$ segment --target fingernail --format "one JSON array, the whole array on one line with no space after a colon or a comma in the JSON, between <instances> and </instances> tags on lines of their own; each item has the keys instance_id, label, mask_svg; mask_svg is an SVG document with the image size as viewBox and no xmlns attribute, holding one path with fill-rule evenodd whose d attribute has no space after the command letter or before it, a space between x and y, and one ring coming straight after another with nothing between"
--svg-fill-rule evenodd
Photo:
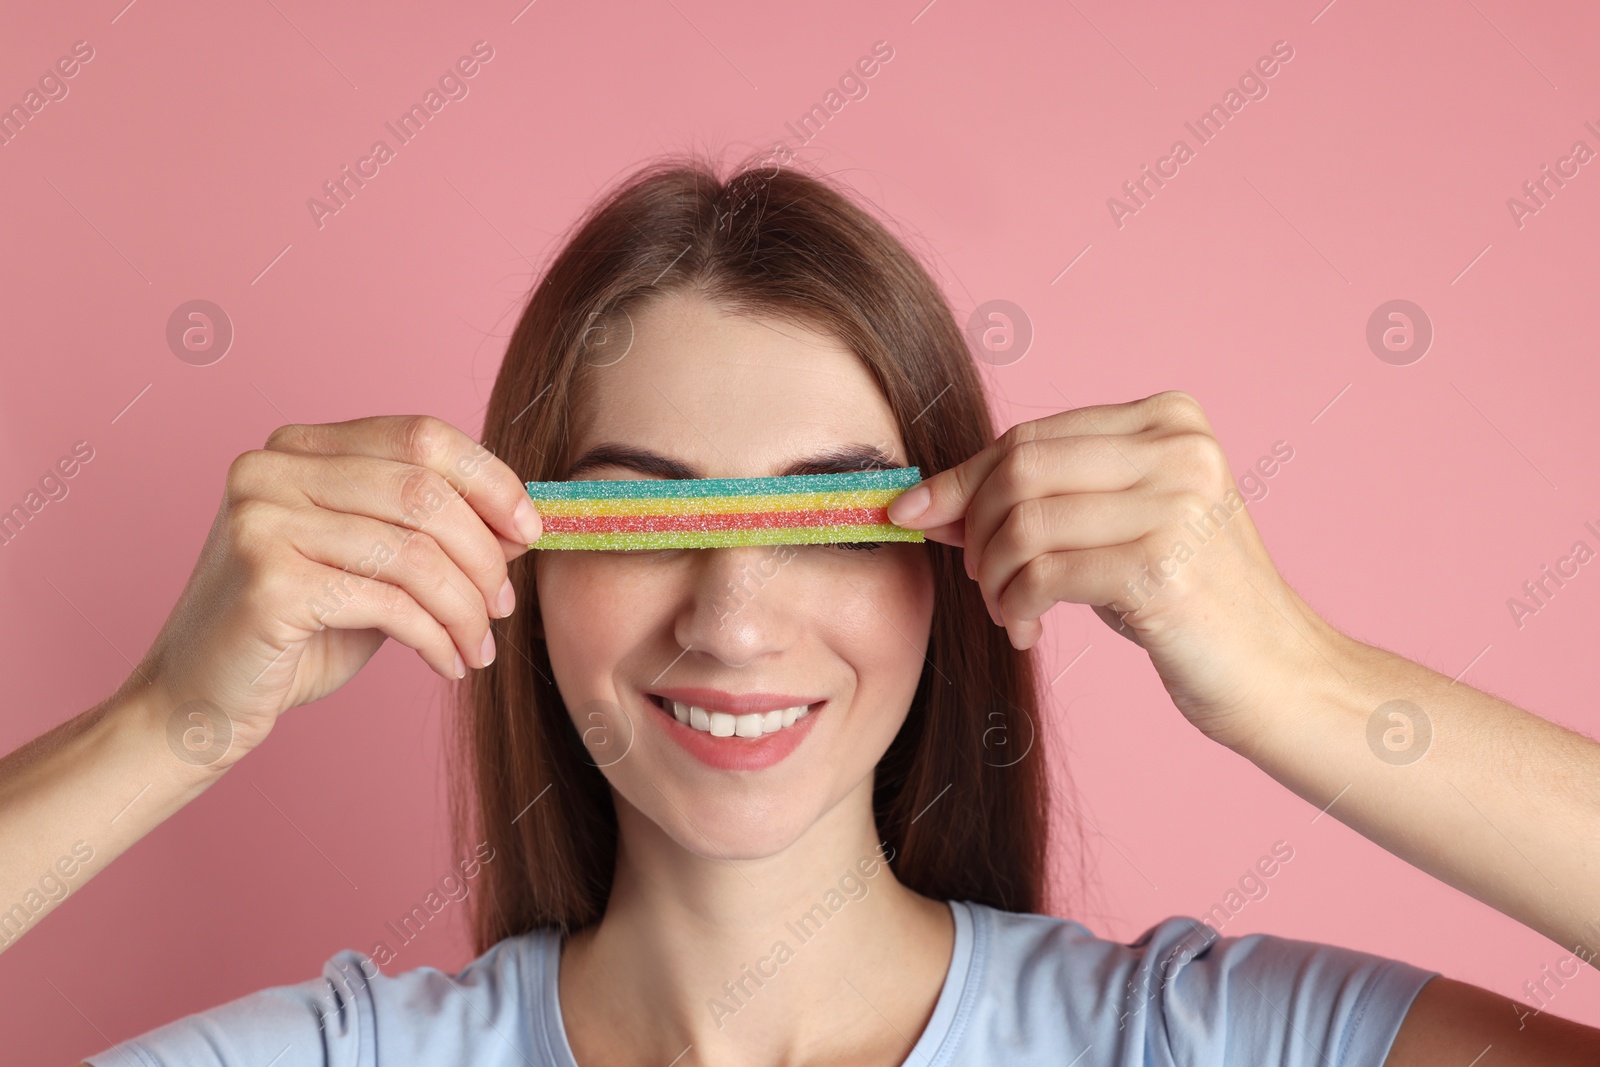
<instances>
[{"instance_id":1,"label":"fingernail","mask_svg":"<svg viewBox=\"0 0 1600 1067\"><path fill-rule=\"evenodd\" d=\"M515 596L512 583L508 576L504 582L498 594L497 601L498 616L502 618L509 616L515 608Z\"/></svg>"},{"instance_id":2,"label":"fingernail","mask_svg":"<svg viewBox=\"0 0 1600 1067\"><path fill-rule=\"evenodd\" d=\"M895 498L888 507L887 514L890 521L899 525L914 521L926 511L931 502L931 494L925 485L919 484Z\"/></svg>"},{"instance_id":3,"label":"fingernail","mask_svg":"<svg viewBox=\"0 0 1600 1067\"><path fill-rule=\"evenodd\" d=\"M975 565L972 552L963 551L963 557L965 570L968 577L975 579Z\"/></svg>"},{"instance_id":4,"label":"fingernail","mask_svg":"<svg viewBox=\"0 0 1600 1067\"><path fill-rule=\"evenodd\" d=\"M1002 620L996 608L986 600L985 603L992 620L997 626L1003 625Z\"/></svg>"},{"instance_id":5,"label":"fingernail","mask_svg":"<svg viewBox=\"0 0 1600 1067\"><path fill-rule=\"evenodd\" d=\"M486 667L493 661L495 654L495 647L492 630L486 633L480 652L480 658L482 665Z\"/></svg>"},{"instance_id":6,"label":"fingernail","mask_svg":"<svg viewBox=\"0 0 1600 1067\"><path fill-rule=\"evenodd\" d=\"M459 679L464 677L466 670L463 660L458 650L455 655L454 665L455 673L455 677Z\"/></svg>"},{"instance_id":7,"label":"fingernail","mask_svg":"<svg viewBox=\"0 0 1600 1067\"><path fill-rule=\"evenodd\" d=\"M542 524L537 512L529 499L524 499L517 506L514 512L513 521L515 527L525 544L531 544L537 540L542 532Z\"/></svg>"}]
</instances>

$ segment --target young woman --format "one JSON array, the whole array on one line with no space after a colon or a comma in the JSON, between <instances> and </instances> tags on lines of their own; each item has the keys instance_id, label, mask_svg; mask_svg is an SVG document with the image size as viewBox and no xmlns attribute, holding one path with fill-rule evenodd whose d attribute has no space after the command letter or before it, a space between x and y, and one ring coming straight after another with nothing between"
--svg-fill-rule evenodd
<instances>
[{"instance_id":1,"label":"young woman","mask_svg":"<svg viewBox=\"0 0 1600 1067\"><path fill-rule=\"evenodd\" d=\"M437 418L397 416L282 428L233 463L212 535L171 617L133 677L107 701L8 757L0 771L5 897L146 782L150 787L78 873L90 876L263 742L283 712L337 690L392 636L461 687L467 779L458 812L463 869L477 878L477 959L455 976L427 968L383 976L381 959L344 951L306 983L267 990L162 1027L89 1058L112 1065L687 1064L1436 1064L1596 1063L1600 1033L1397 960L1267 935L1223 937L1198 920L1172 917L1122 945L1045 911L1048 778L1042 747L1002 746L1042 719L1031 648L1051 604L1081 602L1146 652L1187 721L1377 843L1586 956L1600 933L1600 749L1589 740L1335 630L1275 573L1199 404L1182 391L1059 413L995 435L965 342L932 280L888 230L824 181L773 165L722 182L703 164L670 162L640 171L589 212L535 290L512 339L488 408L483 446ZM916 465L926 476L889 513L927 542L639 551L526 551L542 532L523 480L769 476ZM1380 728L1430 723L1432 744L1417 761L1371 741L1375 710ZM718 716L759 715L761 737L723 735Z\"/></svg>"}]
</instances>

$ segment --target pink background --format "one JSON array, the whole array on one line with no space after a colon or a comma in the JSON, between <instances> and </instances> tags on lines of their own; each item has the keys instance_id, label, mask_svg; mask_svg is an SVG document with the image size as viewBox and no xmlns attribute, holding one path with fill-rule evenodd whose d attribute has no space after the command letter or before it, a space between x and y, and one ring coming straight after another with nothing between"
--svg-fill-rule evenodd
<instances>
[{"instance_id":1,"label":"pink background","mask_svg":"<svg viewBox=\"0 0 1600 1067\"><path fill-rule=\"evenodd\" d=\"M476 433L506 335L554 237L610 182L660 150L766 151L880 39L895 55L801 152L889 213L936 270L959 318L997 297L1023 307L1037 335L1022 360L985 368L1001 425L1180 387L1202 401L1238 473L1285 440L1294 451L1250 509L1285 577L1337 626L1525 706L1579 731L1597 729L1591 672L1600 578L1584 572L1519 630L1505 602L1600 520L1593 311L1600 163L1590 163L1519 229L1505 202L1600 123L1599 16L1583 3L1246 3L1201 11L1187 5L903 3L577 3L325 6L297 0L235 6L111 2L19 8L0 40L0 105L19 99L79 39L96 55L0 154L0 299L8 348L0 400L0 504L9 509L80 439L95 456L1 555L6 751L101 699L125 677L170 611L215 513L226 467L280 424L423 410ZM442 684L411 651L391 644L341 693L289 715L268 745L109 868L0 958L0 998L15 1021L5 1039L17 1061L66 1063L152 1026L265 986L311 978L338 948L367 948L448 869L440 743ZM1052 686L1057 759L1086 797L1096 898L1078 917L1102 935L1127 940L1166 914L1203 914L1280 838L1296 855L1223 932L1267 931L1400 957L1513 996L1568 951L1396 859L1186 726L1142 654L1076 605L1051 612L1042 649ZM495 50L468 88L319 230L305 204L480 39ZM1295 57L1121 229L1106 202L1158 156L1280 39ZM221 304L238 332L226 357L207 367L180 362L164 338L172 309L196 297ZM1419 303L1437 331L1426 357L1403 367L1378 360L1364 339L1372 310L1396 297ZM392 970L466 962L458 907L401 950ZM1600 978L1585 968L1549 1008L1600 1025Z\"/></svg>"}]
</instances>

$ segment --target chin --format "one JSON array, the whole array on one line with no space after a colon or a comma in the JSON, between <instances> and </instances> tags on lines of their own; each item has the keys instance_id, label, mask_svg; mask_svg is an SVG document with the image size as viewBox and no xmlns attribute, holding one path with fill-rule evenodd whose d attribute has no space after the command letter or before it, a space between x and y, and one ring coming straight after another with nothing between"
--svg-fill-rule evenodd
<instances>
[{"instance_id":1,"label":"chin","mask_svg":"<svg viewBox=\"0 0 1600 1067\"><path fill-rule=\"evenodd\" d=\"M746 798L719 800L702 792L699 797L705 817L694 815L692 825L671 809L650 813L665 832L684 850L706 861L756 861L782 854L802 838L816 822L815 808L822 806L813 797L810 804L795 804L796 798L787 798L767 811L750 806Z\"/></svg>"}]
</instances>

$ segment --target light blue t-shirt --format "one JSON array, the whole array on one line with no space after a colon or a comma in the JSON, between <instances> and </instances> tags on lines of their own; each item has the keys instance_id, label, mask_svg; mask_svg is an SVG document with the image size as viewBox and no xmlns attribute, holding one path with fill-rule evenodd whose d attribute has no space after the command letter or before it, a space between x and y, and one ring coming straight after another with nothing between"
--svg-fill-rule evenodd
<instances>
[{"instance_id":1,"label":"light blue t-shirt","mask_svg":"<svg viewBox=\"0 0 1600 1067\"><path fill-rule=\"evenodd\" d=\"M1433 972L1399 961L1329 945L1260 934L1223 937L1194 919L1174 915L1129 944L1100 939L1074 921L952 901L955 935L952 961L931 1019L904 1063L913 1067L1004 1064L1103 1067L1381 1067L1412 1000ZM554 930L540 930L501 941L454 976L428 966L385 977L365 955L346 949L327 962L320 979L264 990L171 1023L88 1058L93 1067L388 1067L471 1063L476 1067L577 1067L564 1030L557 991L560 940Z\"/></svg>"}]
</instances>

